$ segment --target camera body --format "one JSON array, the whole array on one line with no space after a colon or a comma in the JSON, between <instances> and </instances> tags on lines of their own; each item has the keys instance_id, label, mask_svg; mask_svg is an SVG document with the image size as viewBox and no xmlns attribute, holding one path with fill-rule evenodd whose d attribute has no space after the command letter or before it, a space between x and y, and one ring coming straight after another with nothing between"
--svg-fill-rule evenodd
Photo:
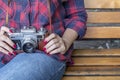
<instances>
[{"instance_id":1,"label":"camera body","mask_svg":"<svg viewBox=\"0 0 120 80\"><path fill-rule=\"evenodd\" d=\"M39 46L39 43L43 40L44 40L47 33L47 30L45 28L41 27L40 30L37 31L34 27L29 27L25 26L24 28L19 31L21 32L16 32L11 34L10 36L9 34L9 38L16 44L16 49L14 50L22 50L27 53L31 53L35 52L36 48L40 47Z\"/></svg>"}]
</instances>

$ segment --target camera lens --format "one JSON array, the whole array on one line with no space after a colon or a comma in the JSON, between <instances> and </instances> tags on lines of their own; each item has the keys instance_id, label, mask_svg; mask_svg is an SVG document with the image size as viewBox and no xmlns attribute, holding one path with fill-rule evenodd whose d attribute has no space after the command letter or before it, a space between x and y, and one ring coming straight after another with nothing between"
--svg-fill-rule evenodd
<instances>
[{"instance_id":1,"label":"camera lens","mask_svg":"<svg viewBox=\"0 0 120 80\"><path fill-rule=\"evenodd\" d=\"M34 44L30 43L25 43L23 46L23 51L29 53L35 52L35 49Z\"/></svg>"}]
</instances>

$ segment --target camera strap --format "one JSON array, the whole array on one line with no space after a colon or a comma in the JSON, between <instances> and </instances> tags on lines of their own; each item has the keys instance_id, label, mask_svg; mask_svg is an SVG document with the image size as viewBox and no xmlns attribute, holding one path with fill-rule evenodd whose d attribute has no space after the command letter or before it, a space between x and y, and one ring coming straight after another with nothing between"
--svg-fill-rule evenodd
<instances>
[{"instance_id":1,"label":"camera strap","mask_svg":"<svg viewBox=\"0 0 120 80\"><path fill-rule=\"evenodd\" d=\"M52 33L53 32L52 29L53 31L52 24L51 14L51 10L50 6L51 8L50 1L51 0L47 0L47 3L48 15L49 20L50 30L49 32Z\"/></svg>"},{"instance_id":2,"label":"camera strap","mask_svg":"<svg viewBox=\"0 0 120 80\"><path fill-rule=\"evenodd\" d=\"M8 5L7 10L5 23L5 26L8 27L9 17L9 10L8 12L9 8L8 10L10 4L10 0L8 0L7 5Z\"/></svg>"}]
</instances>

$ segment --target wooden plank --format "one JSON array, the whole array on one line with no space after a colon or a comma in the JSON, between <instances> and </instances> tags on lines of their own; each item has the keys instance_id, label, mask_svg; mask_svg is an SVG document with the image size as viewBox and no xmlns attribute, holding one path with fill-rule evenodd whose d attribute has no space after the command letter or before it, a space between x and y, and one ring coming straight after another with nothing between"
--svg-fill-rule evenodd
<instances>
[{"instance_id":1,"label":"wooden plank","mask_svg":"<svg viewBox=\"0 0 120 80\"><path fill-rule=\"evenodd\" d=\"M120 38L120 27L113 27L115 26L111 27L110 26L108 27L89 27L87 28L87 32L84 38Z\"/></svg>"},{"instance_id":2,"label":"wooden plank","mask_svg":"<svg viewBox=\"0 0 120 80\"><path fill-rule=\"evenodd\" d=\"M64 73L66 74L64 75L69 76L67 75L76 76L120 76L120 71L73 71L75 72L71 71L69 71Z\"/></svg>"},{"instance_id":3,"label":"wooden plank","mask_svg":"<svg viewBox=\"0 0 120 80\"><path fill-rule=\"evenodd\" d=\"M77 49L79 50L74 50L72 55L73 57L78 56L84 57L87 56L92 56L90 57L95 56L97 57L98 56L104 56L102 57L109 56L109 57L116 56L120 56L120 49L104 49L100 50L96 49L89 50L91 49Z\"/></svg>"},{"instance_id":4,"label":"wooden plank","mask_svg":"<svg viewBox=\"0 0 120 80\"><path fill-rule=\"evenodd\" d=\"M70 76L120 76L120 66L71 66L73 67L68 67L66 73L63 75Z\"/></svg>"},{"instance_id":5,"label":"wooden plank","mask_svg":"<svg viewBox=\"0 0 120 80\"><path fill-rule=\"evenodd\" d=\"M119 60L120 53L119 55L120 50L92 50L94 51L88 50L77 50L79 51L74 51L73 58L73 59L75 62L74 67L69 67L66 72L65 75L68 75L63 78L63 80L120 80L120 77L117 76L120 76L120 66L119 68L120 58ZM84 38L120 38L120 33L119 35L120 30L119 27L97 27L89 27L87 31L87 33ZM120 12L88 12L88 23L120 23ZM91 0L85 0L85 4L86 8L120 8L120 0ZM88 67L89 66L94 66L92 67ZM103 66L107 66L108 67L103 67ZM103 57L98 57L101 56ZM70 75L72 76L67 76ZM90 76L92 77L87 77ZM102 64L102 68L101 66ZM86 65L87 67L85 67ZM104 78L103 76L104 74ZM109 76L110 75L112 76Z\"/></svg>"},{"instance_id":6,"label":"wooden plank","mask_svg":"<svg viewBox=\"0 0 120 80\"><path fill-rule=\"evenodd\" d=\"M85 2L85 7L88 8L120 8L120 0L84 0Z\"/></svg>"},{"instance_id":7,"label":"wooden plank","mask_svg":"<svg viewBox=\"0 0 120 80\"><path fill-rule=\"evenodd\" d=\"M120 23L120 12L88 12L88 23ZM92 0L92 2L93 2L93 1Z\"/></svg>"},{"instance_id":8,"label":"wooden plank","mask_svg":"<svg viewBox=\"0 0 120 80\"><path fill-rule=\"evenodd\" d=\"M120 76L66 76L61 80L120 80Z\"/></svg>"},{"instance_id":9,"label":"wooden plank","mask_svg":"<svg viewBox=\"0 0 120 80\"><path fill-rule=\"evenodd\" d=\"M120 66L73 66L75 65L67 67L67 71L74 71L72 72L79 71L87 71L85 72L90 71L99 71L97 72L106 71L117 71L115 70L120 71Z\"/></svg>"},{"instance_id":10,"label":"wooden plank","mask_svg":"<svg viewBox=\"0 0 120 80\"><path fill-rule=\"evenodd\" d=\"M119 66L120 64L120 57L73 57L74 62L75 64L73 65L78 66L92 66L105 65L103 66L107 65L106 66L110 65Z\"/></svg>"}]
</instances>

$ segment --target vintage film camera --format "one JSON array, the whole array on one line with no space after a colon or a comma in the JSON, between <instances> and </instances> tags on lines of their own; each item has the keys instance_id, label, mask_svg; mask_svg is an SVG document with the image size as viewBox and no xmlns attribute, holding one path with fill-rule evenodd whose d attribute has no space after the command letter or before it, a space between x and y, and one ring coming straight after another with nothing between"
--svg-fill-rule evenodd
<instances>
[{"instance_id":1,"label":"vintage film camera","mask_svg":"<svg viewBox=\"0 0 120 80\"><path fill-rule=\"evenodd\" d=\"M43 42L44 38L46 37L47 31L45 28L41 27L40 30L37 31L34 27L29 27L25 26L24 28L19 31L21 32L16 32L11 34L10 36L9 34L10 39L16 44L16 49L14 50L22 50L27 53L31 53L36 52L34 51L38 48L43 48L44 47Z\"/></svg>"}]
</instances>

